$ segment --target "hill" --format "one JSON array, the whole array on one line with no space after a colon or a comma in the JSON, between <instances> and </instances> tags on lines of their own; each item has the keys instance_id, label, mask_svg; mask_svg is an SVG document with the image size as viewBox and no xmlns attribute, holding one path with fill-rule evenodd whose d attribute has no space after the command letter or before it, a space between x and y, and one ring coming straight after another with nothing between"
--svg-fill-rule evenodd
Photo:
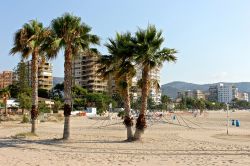
<instances>
[{"instance_id":1,"label":"hill","mask_svg":"<svg viewBox=\"0 0 250 166\"><path fill-rule=\"evenodd\" d=\"M64 78L62 77L53 77L53 87L57 84L62 83L64 80Z\"/></svg>"}]
</instances>

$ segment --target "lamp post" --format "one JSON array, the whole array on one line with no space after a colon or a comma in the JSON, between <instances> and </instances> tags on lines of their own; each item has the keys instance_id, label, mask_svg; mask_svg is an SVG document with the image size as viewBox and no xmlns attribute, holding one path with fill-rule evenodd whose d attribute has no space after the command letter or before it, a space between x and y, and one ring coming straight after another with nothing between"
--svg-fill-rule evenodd
<instances>
[{"instance_id":1,"label":"lamp post","mask_svg":"<svg viewBox=\"0 0 250 166\"><path fill-rule=\"evenodd\" d=\"M3 99L5 110L5 114L7 117L7 97L8 96L4 95Z\"/></svg>"},{"instance_id":2,"label":"lamp post","mask_svg":"<svg viewBox=\"0 0 250 166\"><path fill-rule=\"evenodd\" d=\"M52 94L53 93L52 90L53 89L49 90L49 95L50 109L50 113L53 113L52 104L52 100L51 102L52 98L51 100Z\"/></svg>"},{"instance_id":3,"label":"lamp post","mask_svg":"<svg viewBox=\"0 0 250 166\"><path fill-rule=\"evenodd\" d=\"M226 105L227 109L226 107L227 111L227 136L229 133L228 129L229 127L229 104L227 103Z\"/></svg>"}]
</instances>

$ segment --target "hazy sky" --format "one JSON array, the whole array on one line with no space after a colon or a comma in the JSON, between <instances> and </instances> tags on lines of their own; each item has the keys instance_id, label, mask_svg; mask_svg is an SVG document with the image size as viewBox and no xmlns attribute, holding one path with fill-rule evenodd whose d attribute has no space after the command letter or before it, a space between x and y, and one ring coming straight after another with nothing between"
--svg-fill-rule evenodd
<instances>
[{"instance_id":1,"label":"hazy sky","mask_svg":"<svg viewBox=\"0 0 250 166\"><path fill-rule=\"evenodd\" d=\"M146 28L148 23L155 24L157 28L162 29L165 40L164 46L177 49L180 52L177 54L178 60L176 64L165 64L161 72L161 84L167 83L173 81L184 81L198 83L207 83L225 81L235 82L238 81L250 81L250 12L249 8L250 4L250 0L104 0L20 0L9 0L0 2L0 18L1 22L0 31L0 71L13 69L20 60L19 54L14 57L9 55L9 51L12 46L13 40L13 34L25 23L32 19L36 19L48 26L51 20L67 12L81 17L83 21L92 27L93 32L101 37L102 44L106 42L109 37L114 37L115 33L128 31L135 32L138 27ZM54 62L54 76L63 76L63 57L61 53ZM104 46L99 47L101 53L105 54L108 52Z\"/></svg>"}]
</instances>

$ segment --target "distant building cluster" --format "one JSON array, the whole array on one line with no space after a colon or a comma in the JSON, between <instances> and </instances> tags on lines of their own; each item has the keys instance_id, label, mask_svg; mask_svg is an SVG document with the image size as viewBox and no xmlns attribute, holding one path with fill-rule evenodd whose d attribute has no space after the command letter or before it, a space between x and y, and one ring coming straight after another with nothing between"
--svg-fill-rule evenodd
<instances>
[{"instance_id":1,"label":"distant building cluster","mask_svg":"<svg viewBox=\"0 0 250 166\"><path fill-rule=\"evenodd\" d=\"M13 80L13 72L11 71L2 71L4 72L0 73L0 89L6 88L7 87L12 84Z\"/></svg>"},{"instance_id":2,"label":"distant building cluster","mask_svg":"<svg viewBox=\"0 0 250 166\"><path fill-rule=\"evenodd\" d=\"M223 103L229 103L234 99L242 100L245 101L249 101L248 93L243 92L239 92L238 88L233 85L226 85L221 83L214 85L210 86L207 92L206 92L199 90L191 90L178 92L177 98L187 97L199 99L205 99L211 101Z\"/></svg>"},{"instance_id":3,"label":"distant building cluster","mask_svg":"<svg viewBox=\"0 0 250 166\"><path fill-rule=\"evenodd\" d=\"M199 90L191 90L193 91L190 90L186 91L178 92L178 98L186 97L200 99L205 99L206 97L205 93L203 91Z\"/></svg>"},{"instance_id":4,"label":"distant building cluster","mask_svg":"<svg viewBox=\"0 0 250 166\"><path fill-rule=\"evenodd\" d=\"M53 77L52 72L53 66L51 63L44 61L46 62L39 61L38 66L38 88L42 89L51 90L53 86ZM2 71L4 72L0 73L0 89L7 87L20 79L17 71ZM32 83L31 74L31 61L27 61L26 63L25 61L25 68L27 76L24 76L28 78L28 83L30 87ZM20 65L21 61L20 63L17 65Z\"/></svg>"},{"instance_id":5,"label":"distant building cluster","mask_svg":"<svg viewBox=\"0 0 250 166\"><path fill-rule=\"evenodd\" d=\"M115 83L116 81L112 75L108 79L104 79L96 72L100 68L100 64L98 64L99 56L91 56L81 55L73 60L72 65L72 85L78 85L86 89L90 92L95 92L100 93L107 92L113 94L117 93L117 88ZM41 89L51 90L53 87L53 72L52 74L53 65L45 60L39 60L38 67L38 88ZM149 92L149 95L157 105L161 102L161 91L157 84L160 84L160 69L161 68L157 67L148 74L151 79L151 84ZM0 75L0 89L7 87L17 81L20 80L18 71L3 71ZM137 71L136 75L132 80L131 97L135 100L141 97L141 89L135 87L138 86L138 81L140 81L142 77L142 70L140 66L136 66ZM31 86L32 84L32 73L31 75L32 70L31 61L25 61L27 62L21 62L16 66L20 66L23 63L25 70L25 78L27 78L28 85ZM200 94L197 90L196 96L200 96Z\"/></svg>"},{"instance_id":6,"label":"distant building cluster","mask_svg":"<svg viewBox=\"0 0 250 166\"><path fill-rule=\"evenodd\" d=\"M249 93L240 92L239 93L238 88L233 85L225 85L221 83L213 86L210 86L209 91L210 96L209 96L211 101L217 101L223 103L229 103L234 99L242 100L247 101L249 101L248 94Z\"/></svg>"}]
</instances>

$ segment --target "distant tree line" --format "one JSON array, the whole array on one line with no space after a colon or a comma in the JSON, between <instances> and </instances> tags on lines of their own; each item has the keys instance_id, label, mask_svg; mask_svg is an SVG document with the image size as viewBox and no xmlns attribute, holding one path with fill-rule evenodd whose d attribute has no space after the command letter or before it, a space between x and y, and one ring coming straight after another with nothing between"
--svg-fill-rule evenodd
<instances>
[{"instance_id":1,"label":"distant tree line","mask_svg":"<svg viewBox=\"0 0 250 166\"><path fill-rule=\"evenodd\" d=\"M178 104L176 104L175 109L179 109L183 110L188 109L197 109L204 110L202 109L211 110L216 110L227 109L227 107L225 103L216 102L202 99L198 99L186 97L186 99L184 96ZM243 100L233 99L229 104L230 109L250 109L250 102Z\"/></svg>"},{"instance_id":2,"label":"distant tree line","mask_svg":"<svg viewBox=\"0 0 250 166\"><path fill-rule=\"evenodd\" d=\"M231 103L230 104L230 108L235 109L241 109L239 110L246 109L250 109L250 102L243 100L233 99Z\"/></svg>"},{"instance_id":3,"label":"distant tree line","mask_svg":"<svg viewBox=\"0 0 250 166\"><path fill-rule=\"evenodd\" d=\"M111 103L113 107L116 107L117 106L117 102L111 97L104 93L88 92L87 90L77 85L72 87L73 108L75 110L83 110L87 108L85 107L96 107L97 109L97 114L101 114L100 115L106 112L109 108L109 104ZM55 100L55 107L59 107L58 106L60 102L62 105L63 99L63 95L64 87L63 82L62 84L57 84L51 91L49 95L49 92L47 92L42 95L47 96L51 96L51 99Z\"/></svg>"},{"instance_id":4,"label":"distant tree line","mask_svg":"<svg viewBox=\"0 0 250 166\"><path fill-rule=\"evenodd\" d=\"M179 103L177 105L176 103L175 109L179 109L183 110L188 109L196 109L205 110L203 109L212 110L217 110L226 109L226 105L225 103L213 102L207 100L201 99L192 98L188 97L183 97Z\"/></svg>"}]
</instances>

